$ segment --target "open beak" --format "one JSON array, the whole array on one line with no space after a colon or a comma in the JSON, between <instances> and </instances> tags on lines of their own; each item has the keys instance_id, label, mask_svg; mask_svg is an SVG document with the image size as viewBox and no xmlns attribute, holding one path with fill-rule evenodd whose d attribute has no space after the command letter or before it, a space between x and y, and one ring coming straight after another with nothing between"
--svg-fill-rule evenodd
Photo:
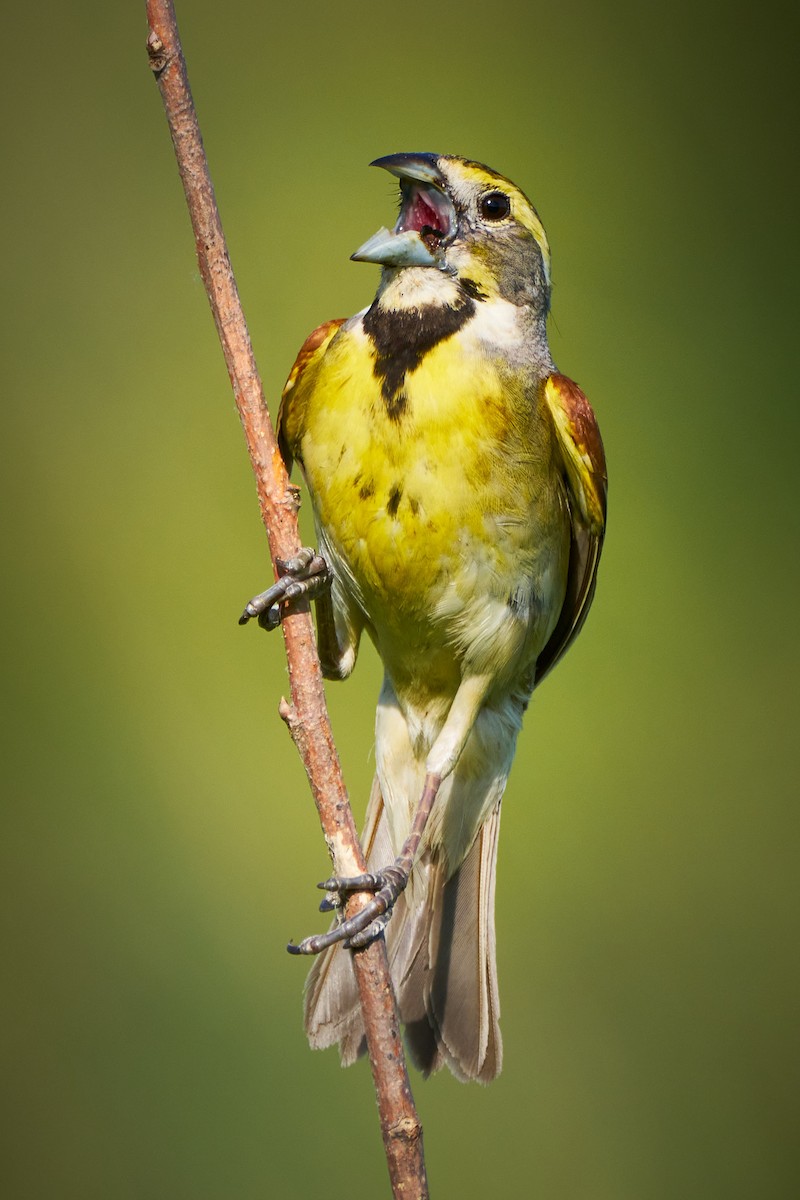
<instances>
[{"instance_id":1,"label":"open beak","mask_svg":"<svg viewBox=\"0 0 800 1200\"><path fill-rule=\"evenodd\" d=\"M421 153L411 154L400 153L377 159L370 165L382 167L399 178L401 189L401 206L398 219L392 231L382 228L358 249L351 257L356 261L371 262L390 267L427 266L442 266L440 248L455 232L456 214L452 203L444 190L444 180L437 166L437 155Z\"/></svg>"}]
</instances>

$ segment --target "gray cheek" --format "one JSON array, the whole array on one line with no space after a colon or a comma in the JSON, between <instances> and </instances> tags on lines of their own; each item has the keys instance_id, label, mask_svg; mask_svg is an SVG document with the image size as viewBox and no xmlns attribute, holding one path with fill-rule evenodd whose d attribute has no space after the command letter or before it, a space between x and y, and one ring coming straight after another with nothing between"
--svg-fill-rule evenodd
<instances>
[{"instance_id":1,"label":"gray cheek","mask_svg":"<svg viewBox=\"0 0 800 1200\"><path fill-rule=\"evenodd\" d=\"M547 306L547 290L543 267L539 257L521 251L512 257L510 262L505 265L501 277L501 294L516 305L528 305L538 309Z\"/></svg>"}]
</instances>

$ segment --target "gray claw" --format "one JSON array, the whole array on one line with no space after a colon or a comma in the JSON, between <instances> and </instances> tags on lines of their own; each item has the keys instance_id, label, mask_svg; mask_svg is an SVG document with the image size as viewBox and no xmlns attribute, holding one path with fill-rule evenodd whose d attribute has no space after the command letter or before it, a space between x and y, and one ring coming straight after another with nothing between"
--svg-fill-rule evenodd
<instances>
[{"instance_id":1,"label":"gray claw","mask_svg":"<svg viewBox=\"0 0 800 1200\"><path fill-rule=\"evenodd\" d=\"M381 935L385 929L391 916L391 909L374 920L362 931L353 935L343 943L344 947L352 950L356 950L364 948Z\"/></svg>"},{"instance_id":2,"label":"gray claw","mask_svg":"<svg viewBox=\"0 0 800 1200\"><path fill-rule=\"evenodd\" d=\"M324 558L311 548L303 547L294 558L286 560L277 559L276 564L281 576L272 586L249 600L238 622L243 625L255 617L261 627L268 630L275 629L281 622L283 604L302 597L313 598L330 586L333 575Z\"/></svg>"}]
</instances>

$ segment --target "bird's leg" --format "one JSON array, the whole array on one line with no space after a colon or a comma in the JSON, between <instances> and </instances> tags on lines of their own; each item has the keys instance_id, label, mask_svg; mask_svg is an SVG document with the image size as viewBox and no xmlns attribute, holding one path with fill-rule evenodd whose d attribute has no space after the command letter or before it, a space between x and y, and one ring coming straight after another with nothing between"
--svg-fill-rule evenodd
<instances>
[{"instance_id":1,"label":"bird's leg","mask_svg":"<svg viewBox=\"0 0 800 1200\"><path fill-rule=\"evenodd\" d=\"M387 924L396 900L405 888L431 811L443 779L453 770L463 749L491 682L491 676L467 676L458 689L446 721L427 758L425 782L409 833L395 862L377 872L350 877L332 877L317 885L330 894L320 907L324 911L341 907L341 897L357 892L374 892L372 899L354 916L338 923L326 933L305 938L298 944L290 943L287 948L292 954L315 954L340 941L352 949L360 949L374 940Z\"/></svg>"},{"instance_id":2,"label":"bird's leg","mask_svg":"<svg viewBox=\"0 0 800 1200\"><path fill-rule=\"evenodd\" d=\"M376 937L386 924L397 899L407 885L411 869L432 807L441 783L441 776L428 773L426 777L422 795L415 814L411 830L394 862L377 873L348 877L332 877L318 885L321 889L339 895L363 891L375 893L370 901L353 917L343 921L326 933L305 938L297 945L290 943L287 948L292 954L315 954L342 940L355 949L366 945ZM323 907L328 908L330 903L324 900Z\"/></svg>"},{"instance_id":3,"label":"bird's leg","mask_svg":"<svg viewBox=\"0 0 800 1200\"><path fill-rule=\"evenodd\" d=\"M247 604L239 620L239 624L246 624L251 618L257 618L259 626L268 630L275 629L281 622L283 604L304 597L311 600L330 588L333 574L325 559L310 547L303 547L296 556L288 560L276 559L276 565L281 577L270 588L252 598Z\"/></svg>"}]
</instances>

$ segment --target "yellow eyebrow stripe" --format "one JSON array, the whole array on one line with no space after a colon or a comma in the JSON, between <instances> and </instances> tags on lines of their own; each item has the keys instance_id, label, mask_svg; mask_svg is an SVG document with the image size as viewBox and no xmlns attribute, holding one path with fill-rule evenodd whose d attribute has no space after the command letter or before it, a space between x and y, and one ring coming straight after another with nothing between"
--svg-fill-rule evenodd
<instances>
[{"instance_id":1,"label":"yellow eyebrow stripe","mask_svg":"<svg viewBox=\"0 0 800 1200\"><path fill-rule=\"evenodd\" d=\"M512 202L512 216L529 231L538 245L542 255L547 284L551 283L551 254L548 240L542 223L532 203L522 190L503 175L489 170L481 164L466 160L449 160L448 171L452 174L460 174L464 182L479 183L485 184L487 188L499 187L508 194Z\"/></svg>"}]
</instances>

